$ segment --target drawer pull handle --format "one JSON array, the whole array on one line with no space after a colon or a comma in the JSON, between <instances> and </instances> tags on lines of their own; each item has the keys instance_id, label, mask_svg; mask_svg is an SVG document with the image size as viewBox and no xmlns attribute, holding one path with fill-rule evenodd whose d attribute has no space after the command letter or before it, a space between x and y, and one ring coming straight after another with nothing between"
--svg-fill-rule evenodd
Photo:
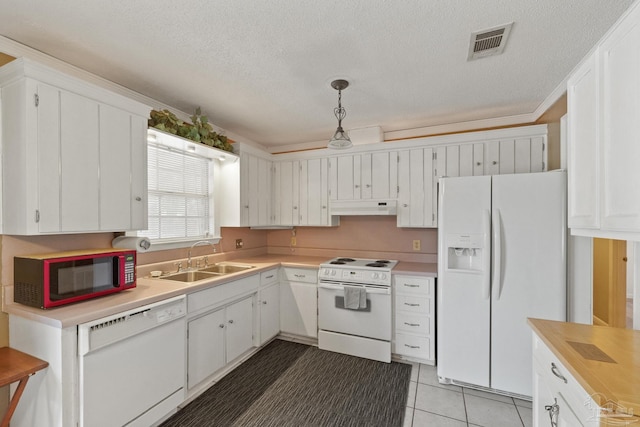
<instances>
[{"instance_id":1,"label":"drawer pull handle","mask_svg":"<svg viewBox=\"0 0 640 427\"><path fill-rule=\"evenodd\" d=\"M406 284L405 282L404 286L407 287L415 288L419 287L419 285L413 284Z\"/></svg>"},{"instance_id":2,"label":"drawer pull handle","mask_svg":"<svg viewBox=\"0 0 640 427\"><path fill-rule=\"evenodd\" d=\"M404 345L407 347L413 349L418 349L421 347L419 346L414 346L406 344Z\"/></svg>"},{"instance_id":3,"label":"drawer pull handle","mask_svg":"<svg viewBox=\"0 0 640 427\"><path fill-rule=\"evenodd\" d=\"M408 306L415 307L420 306L420 304L416 303L405 303L407 302L403 303Z\"/></svg>"},{"instance_id":4,"label":"drawer pull handle","mask_svg":"<svg viewBox=\"0 0 640 427\"><path fill-rule=\"evenodd\" d=\"M404 322L405 325L414 327L418 327L421 325L417 323L412 323Z\"/></svg>"},{"instance_id":5,"label":"drawer pull handle","mask_svg":"<svg viewBox=\"0 0 640 427\"><path fill-rule=\"evenodd\" d=\"M293 275L297 278L304 278L307 276L303 274L295 274Z\"/></svg>"},{"instance_id":6,"label":"drawer pull handle","mask_svg":"<svg viewBox=\"0 0 640 427\"><path fill-rule=\"evenodd\" d=\"M272 275L266 276L264 277L267 279L273 278L274 277L273 273Z\"/></svg>"},{"instance_id":7,"label":"drawer pull handle","mask_svg":"<svg viewBox=\"0 0 640 427\"><path fill-rule=\"evenodd\" d=\"M555 363L551 363L551 370L554 375L560 379L564 381L565 385L567 383L567 379L562 375L560 373Z\"/></svg>"}]
</instances>

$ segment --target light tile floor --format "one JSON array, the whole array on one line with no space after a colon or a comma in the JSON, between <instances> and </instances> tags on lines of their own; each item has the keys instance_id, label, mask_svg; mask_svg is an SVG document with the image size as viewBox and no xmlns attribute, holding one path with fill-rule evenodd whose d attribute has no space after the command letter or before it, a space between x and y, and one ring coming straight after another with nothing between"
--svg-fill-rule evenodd
<instances>
[{"instance_id":1,"label":"light tile floor","mask_svg":"<svg viewBox=\"0 0 640 427\"><path fill-rule=\"evenodd\" d=\"M532 407L531 402L527 401L457 386L439 384L437 377L436 368L432 366L413 363L404 427L466 427L470 426L493 427L532 427Z\"/></svg>"}]
</instances>

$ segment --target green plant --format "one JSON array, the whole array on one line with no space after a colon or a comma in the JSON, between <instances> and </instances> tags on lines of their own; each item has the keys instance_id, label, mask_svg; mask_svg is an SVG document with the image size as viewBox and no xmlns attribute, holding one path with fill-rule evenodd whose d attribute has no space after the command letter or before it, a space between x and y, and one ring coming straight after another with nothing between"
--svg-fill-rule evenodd
<instances>
[{"instance_id":1,"label":"green plant","mask_svg":"<svg viewBox=\"0 0 640 427\"><path fill-rule=\"evenodd\" d=\"M179 119L172 113L168 110L152 110L150 114L149 126L168 133L176 135L213 147L227 151L233 152L233 148L226 136L216 133L213 128L209 123L207 116L201 114L201 110L199 106L192 117L191 115L192 124L187 123Z\"/></svg>"}]
</instances>

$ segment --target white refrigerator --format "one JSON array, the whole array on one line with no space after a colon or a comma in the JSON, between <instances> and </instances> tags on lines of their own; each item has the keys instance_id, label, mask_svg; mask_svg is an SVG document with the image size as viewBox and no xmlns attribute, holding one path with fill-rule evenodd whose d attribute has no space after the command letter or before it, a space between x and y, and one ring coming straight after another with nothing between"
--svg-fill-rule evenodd
<instances>
[{"instance_id":1,"label":"white refrigerator","mask_svg":"<svg viewBox=\"0 0 640 427\"><path fill-rule=\"evenodd\" d=\"M440 382L474 385L525 396L532 396L532 356L531 333L526 321L528 317L566 321L566 174L563 170L543 173L447 178L440 179L439 198L437 320L437 370Z\"/></svg>"}]
</instances>

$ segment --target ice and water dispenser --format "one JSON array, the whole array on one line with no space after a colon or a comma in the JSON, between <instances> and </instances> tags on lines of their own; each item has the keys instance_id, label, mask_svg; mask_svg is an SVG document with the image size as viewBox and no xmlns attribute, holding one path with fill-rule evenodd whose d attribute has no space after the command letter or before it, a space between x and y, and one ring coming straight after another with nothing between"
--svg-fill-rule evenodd
<instances>
[{"instance_id":1,"label":"ice and water dispenser","mask_svg":"<svg viewBox=\"0 0 640 427\"><path fill-rule=\"evenodd\" d=\"M484 260L487 250L484 246L485 235L482 233L469 233L465 234L451 233L446 236L447 260L447 270L457 270L461 272L469 272L478 273L484 270Z\"/></svg>"}]
</instances>

